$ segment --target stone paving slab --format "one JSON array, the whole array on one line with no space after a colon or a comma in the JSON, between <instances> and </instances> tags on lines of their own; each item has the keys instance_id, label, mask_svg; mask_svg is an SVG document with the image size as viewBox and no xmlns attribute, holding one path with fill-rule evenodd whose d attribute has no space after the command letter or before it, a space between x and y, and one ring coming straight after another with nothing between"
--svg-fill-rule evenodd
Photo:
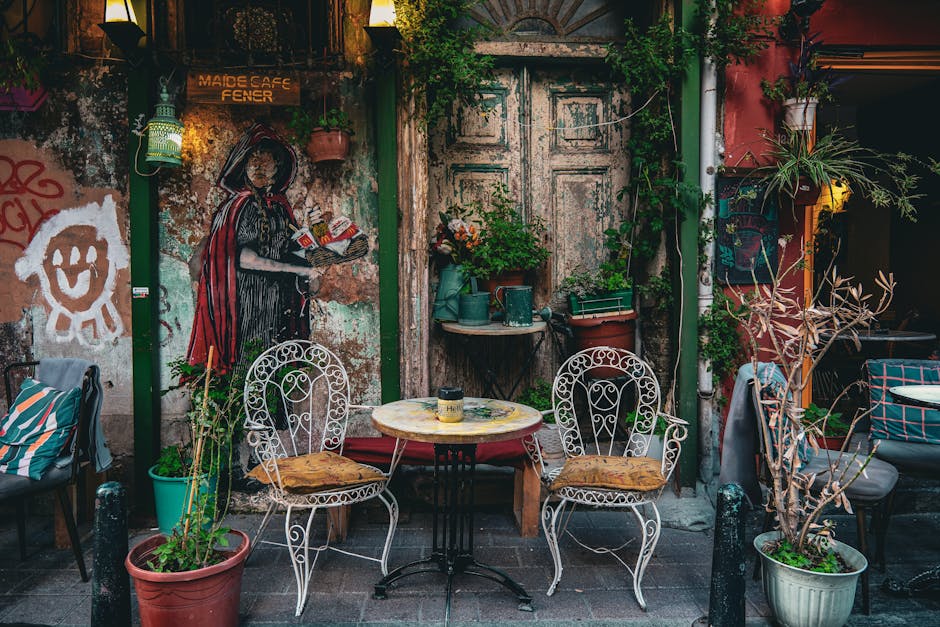
<instances>
[{"instance_id":1,"label":"stone paving slab","mask_svg":"<svg viewBox=\"0 0 940 627\"><path fill-rule=\"evenodd\" d=\"M609 556L592 554L569 541L563 541L564 574L554 596L545 595L552 576L552 562L543 538L519 539L509 511L493 510L478 516L475 537L478 559L499 568L521 583L533 597L533 612L520 612L515 597L492 581L470 576L457 577L452 606L451 625L624 625L687 626L708 611L712 533L664 529L643 584L649 611L642 611L633 596L631 579L625 569ZM242 625L443 625L445 577L437 573L411 576L390 587L386 601L372 598L372 585L381 577L376 564L334 552L324 553L317 565L304 613L295 619L296 588L290 562L285 548L261 543L246 565L241 608ZM30 520L29 560L19 563L13 516L0 515L0 624L89 625L92 583L81 582L70 550L53 550L50 519ZM860 596L849 626L940 625L940 599L897 599L881 593L880 584L889 575L905 579L940 562L940 515L914 514L894 517L889 530L886 573L872 570L872 616L859 614ZM392 568L427 554L432 522L427 511L411 511L397 532L389 560ZM571 529L594 536L626 539L635 528L634 518L610 512L590 512L572 519ZM354 510L351 531L343 548L377 555L384 541L385 524L372 522L365 512ZM754 560L750 557L746 587L747 626L770 625L760 582L750 580ZM228 523L253 534L262 517L254 513L231 516ZM839 538L854 545L854 517L841 516L837 518ZM278 542L283 540L283 516L278 516L267 529L262 539ZM84 543L87 567L93 565L92 544L86 525ZM757 533L761 516L754 512L748 519L749 538ZM150 534L152 530L134 530L131 546ZM628 563L636 549L635 542L626 548ZM136 603L132 600L133 622L137 624ZM321 532L324 526L319 520L314 523Z\"/></svg>"}]
</instances>

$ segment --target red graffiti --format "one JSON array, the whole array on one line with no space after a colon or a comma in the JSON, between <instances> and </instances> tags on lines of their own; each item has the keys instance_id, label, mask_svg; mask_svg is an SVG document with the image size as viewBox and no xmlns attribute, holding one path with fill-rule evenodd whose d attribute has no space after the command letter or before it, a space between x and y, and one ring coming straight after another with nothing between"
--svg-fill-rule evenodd
<instances>
[{"instance_id":1,"label":"red graffiti","mask_svg":"<svg viewBox=\"0 0 940 627\"><path fill-rule=\"evenodd\" d=\"M34 160L15 161L5 156L0 156L0 244L8 244L23 250L32 238L42 222L49 217L56 214L58 210L44 210L41 201L47 199L55 199L64 197L64 188L59 182L52 178L42 176L46 168L42 162Z\"/></svg>"}]
</instances>

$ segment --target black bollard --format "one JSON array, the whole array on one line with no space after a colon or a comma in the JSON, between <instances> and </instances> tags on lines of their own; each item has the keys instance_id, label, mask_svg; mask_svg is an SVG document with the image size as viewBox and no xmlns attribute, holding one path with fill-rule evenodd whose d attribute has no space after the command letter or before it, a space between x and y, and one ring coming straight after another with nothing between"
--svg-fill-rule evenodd
<instances>
[{"instance_id":1,"label":"black bollard","mask_svg":"<svg viewBox=\"0 0 940 627\"><path fill-rule=\"evenodd\" d=\"M716 627L728 627L745 625L745 580L746 564L744 547L745 519L747 504L744 492L739 484L723 484L718 490L709 608L709 625Z\"/></svg>"},{"instance_id":2,"label":"black bollard","mask_svg":"<svg viewBox=\"0 0 940 627\"><path fill-rule=\"evenodd\" d=\"M94 527L94 556L91 625L98 627L122 627L131 625L130 589L129 578L124 563L128 550L126 489L119 482L106 482L97 488Z\"/></svg>"}]
</instances>

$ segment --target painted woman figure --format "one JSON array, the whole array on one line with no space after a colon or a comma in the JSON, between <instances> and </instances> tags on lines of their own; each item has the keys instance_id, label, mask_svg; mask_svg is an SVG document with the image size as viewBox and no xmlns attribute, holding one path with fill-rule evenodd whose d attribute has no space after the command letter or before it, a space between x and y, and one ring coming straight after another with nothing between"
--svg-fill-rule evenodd
<instances>
[{"instance_id":1,"label":"painted woman figure","mask_svg":"<svg viewBox=\"0 0 940 627\"><path fill-rule=\"evenodd\" d=\"M256 122L243 136L230 153L216 184L230 193L216 211L202 260L194 322L187 359L190 364L205 363L210 345L216 347L215 367L224 374L248 357L241 354L245 346L255 343L263 350L283 340L309 337L309 325L304 309L309 280L317 282L321 272L293 252L299 249L290 237L298 226L285 194L296 174L296 158L290 146L269 127Z\"/></svg>"}]
</instances>

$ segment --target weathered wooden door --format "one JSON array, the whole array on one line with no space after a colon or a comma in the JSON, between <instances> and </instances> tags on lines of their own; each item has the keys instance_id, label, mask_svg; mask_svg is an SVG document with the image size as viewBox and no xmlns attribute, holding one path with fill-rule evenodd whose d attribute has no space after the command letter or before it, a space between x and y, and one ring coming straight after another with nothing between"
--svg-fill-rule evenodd
<instances>
[{"instance_id":1,"label":"weathered wooden door","mask_svg":"<svg viewBox=\"0 0 940 627\"><path fill-rule=\"evenodd\" d=\"M452 205L488 200L494 183L506 183L526 219L540 217L548 228L544 239L552 254L546 266L533 273L536 308L548 305L559 307L552 297L561 279L580 266L593 270L605 257L603 230L619 223L626 204L617 200L617 193L627 184L628 164L625 143L628 131L626 94L607 78L603 67L551 67L523 64L497 71L498 86L483 93L484 111L463 107L455 112L445 130L431 136L429 210L433 216ZM452 348L437 333L431 348L431 386L474 378L457 363ZM549 342L544 343L536 369L539 376L550 379L558 363ZM494 360L511 370L514 359L507 353ZM496 345L487 348L497 353L504 349Z\"/></svg>"}]
</instances>

